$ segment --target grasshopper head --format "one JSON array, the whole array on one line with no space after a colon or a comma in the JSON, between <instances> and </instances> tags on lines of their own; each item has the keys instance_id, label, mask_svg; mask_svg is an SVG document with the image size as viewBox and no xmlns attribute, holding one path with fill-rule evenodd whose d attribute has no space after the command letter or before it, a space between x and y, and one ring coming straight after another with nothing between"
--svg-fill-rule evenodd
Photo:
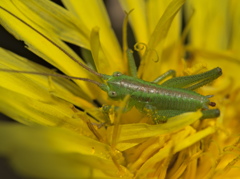
<instances>
[{"instance_id":1,"label":"grasshopper head","mask_svg":"<svg viewBox=\"0 0 240 179\"><path fill-rule=\"evenodd\" d=\"M124 97L130 92L124 86L124 81L127 80L125 79L130 77L119 72L114 72L112 76L108 76L105 78L106 82L106 86L103 88L102 89L107 92L109 97L114 100L117 100L124 99Z\"/></svg>"}]
</instances>

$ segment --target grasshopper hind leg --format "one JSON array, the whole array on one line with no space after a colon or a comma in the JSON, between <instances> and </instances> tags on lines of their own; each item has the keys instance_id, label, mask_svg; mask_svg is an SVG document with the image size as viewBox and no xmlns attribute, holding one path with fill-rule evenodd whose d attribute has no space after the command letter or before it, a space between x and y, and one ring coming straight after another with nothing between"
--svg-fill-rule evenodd
<instances>
[{"instance_id":1,"label":"grasshopper hind leg","mask_svg":"<svg viewBox=\"0 0 240 179\"><path fill-rule=\"evenodd\" d=\"M203 110L202 113L203 114L201 118L200 119L215 118L220 116L220 110L218 109L206 109L208 110Z\"/></svg>"},{"instance_id":2,"label":"grasshopper hind leg","mask_svg":"<svg viewBox=\"0 0 240 179\"><path fill-rule=\"evenodd\" d=\"M165 123L169 118L188 112L192 112L190 111L173 110L159 110L161 111L156 111L148 114L150 114L150 115L153 119L156 124ZM215 118L220 116L220 110L218 109L205 109L207 110L202 110L202 118L201 116L200 120L211 118Z\"/></svg>"},{"instance_id":3,"label":"grasshopper hind leg","mask_svg":"<svg viewBox=\"0 0 240 179\"><path fill-rule=\"evenodd\" d=\"M170 79L166 81L162 84L161 85L165 87L180 88L182 88L190 90L194 90L209 83L218 78L218 77L222 75L222 71L221 68L218 67L200 74L193 75L187 76L177 77Z\"/></svg>"}]
</instances>

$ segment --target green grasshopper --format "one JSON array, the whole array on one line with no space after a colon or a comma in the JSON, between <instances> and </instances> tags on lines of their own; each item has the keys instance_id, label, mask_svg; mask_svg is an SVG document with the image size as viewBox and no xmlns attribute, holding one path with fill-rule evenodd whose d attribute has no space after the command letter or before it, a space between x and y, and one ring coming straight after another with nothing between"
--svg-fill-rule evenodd
<instances>
[{"instance_id":1,"label":"green grasshopper","mask_svg":"<svg viewBox=\"0 0 240 179\"><path fill-rule=\"evenodd\" d=\"M170 70L157 78L152 82L145 81L136 77L137 75L136 66L130 51L127 51L129 63L134 64L130 70L131 76L125 75L119 72L115 72L111 75L102 74L95 71L77 60L65 51L54 42L36 29L20 19L12 13L0 6L0 8L13 16L48 40L51 43L63 51L68 56L78 64L91 73L102 79L104 83L85 78L76 77L58 74L52 74L24 71L18 71L6 69L0 69L0 71L22 73L26 73L39 75L54 76L71 79L75 79L89 82L94 84L107 93L109 97L114 100L123 100L126 96L130 96L124 111L127 111L134 107L135 107L140 111L152 117L155 123L161 123L166 122L168 118L173 117L188 112L193 112L197 110L201 110L203 115L202 115L201 119L212 118L218 117L221 112L217 109L209 109L209 106L215 106L216 104L208 99L213 95L204 96L194 91L192 91L211 82L221 76L222 72L221 68L218 67L206 72L200 74L180 77L175 77L175 70ZM170 76L174 77L160 84L157 84Z\"/></svg>"}]
</instances>

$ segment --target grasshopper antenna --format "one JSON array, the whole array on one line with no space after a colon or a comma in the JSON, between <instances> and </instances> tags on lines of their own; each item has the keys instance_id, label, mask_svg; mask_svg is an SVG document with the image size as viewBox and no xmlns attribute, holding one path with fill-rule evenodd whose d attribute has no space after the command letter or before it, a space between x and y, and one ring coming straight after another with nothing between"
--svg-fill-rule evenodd
<instances>
[{"instance_id":1,"label":"grasshopper antenna","mask_svg":"<svg viewBox=\"0 0 240 179\"><path fill-rule=\"evenodd\" d=\"M17 73L30 74L36 75L47 76L57 77L69 79L73 79L85 81L92 83L100 87L100 88L104 88L105 86L105 84L95 81L90 79L77 77L64 75L60 74L53 74L41 72L27 71L20 71L8 69L0 69L0 71L7 72Z\"/></svg>"},{"instance_id":2,"label":"grasshopper antenna","mask_svg":"<svg viewBox=\"0 0 240 179\"><path fill-rule=\"evenodd\" d=\"M0 10L1 9L14 17L18 20L20 21L27 26L39 34L55 46L63 52L70 58L82 67L91 73L104 79L106 78L106 75L99 73L95 71L89 67L80 62L76 59L70 54L62 48L49 38L32 26L21 19L11 12L4 8L5 7L0 6ZM84 79L86 80L83 80L84 78L81 79L81 80L86 81L88 80ZM75 79L78 77L75 77L71 79ZM36 75L35 71L34 73L30 72L33 74L35 73ZM14 72L14 71L15 70L11 71ZM48 76L50 76L49 73ZM1 71L3 71L2 69ZM80 80L80 78L78 79Z\"/></svg>"}]
</instances>

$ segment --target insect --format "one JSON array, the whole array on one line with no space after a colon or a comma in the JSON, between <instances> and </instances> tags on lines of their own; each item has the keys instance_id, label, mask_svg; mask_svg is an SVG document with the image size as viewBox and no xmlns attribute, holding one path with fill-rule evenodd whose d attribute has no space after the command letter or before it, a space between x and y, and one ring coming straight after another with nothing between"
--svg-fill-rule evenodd
<instances>
[{"instance_id":1,"label":"insect","mask_svg":"<svg viewBox=\"0 0 240 179\"><path fill-rule=\"evenodd\" d=\"M125 75L119 72L115 72L111 75L102 74L95 71L77 60L44 35L36 29L20 19L12 13L2 7L0 7L2 9L32 29L60 49L73 60L88 71L102 79L104 83L85 78L76 77L57 74L52 74L24 71L18 71L6 69L0 69L0 71L22 73L26 73L39 75L54 76L71 79L75 79L89 82L94 84L107 93L110 98L114 100L122 100L129 95L129 99L125 108L125 112L135 107L140 111L152 117L155 123L161 123L166 122L168 118L188 112L199 110L201 110L203 114L201 119L218 117L221 112L217 109L209 109L209 106L215 106L216 104L208 99L213 95L204 96L194 91L192 91L211 82L221 76L222 72L221 68L218 67L206 72L199 74L180 77L174 77L175 71L171 70L160 76L152 82L145 81L136 77L136 68L135 66L130 69L132 76ZM129 49L127 53L131 63L134 63L134 60ZM172 78L160 84L159 83L171 75Z\"/></svg>"}]
</instances>

